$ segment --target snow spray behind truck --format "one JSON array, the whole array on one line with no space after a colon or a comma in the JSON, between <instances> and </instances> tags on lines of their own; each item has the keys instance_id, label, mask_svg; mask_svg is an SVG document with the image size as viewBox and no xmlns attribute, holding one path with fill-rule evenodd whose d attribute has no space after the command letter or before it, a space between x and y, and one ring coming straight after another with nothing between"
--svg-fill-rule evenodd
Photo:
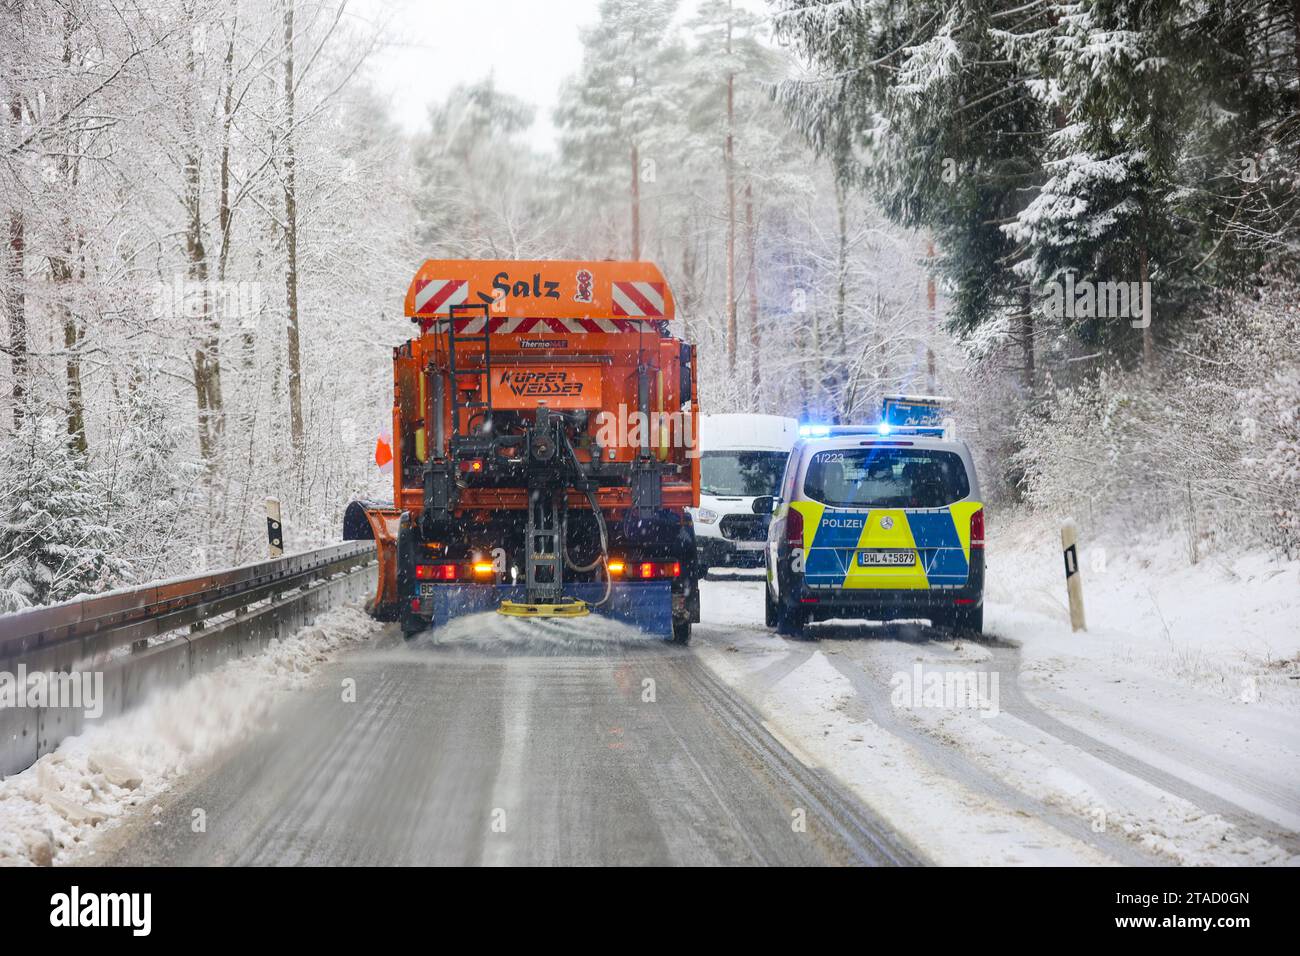
<instances>
[{"instance_id":1,"label":"snow spray behind truck","mask_svg":"<svg viewBox=\"0 0 1300 956\"><path fill-rule=\"evenodd\" d=\"M405 314L419 326L419 335L394 350L393 503L353 501L344 516L344 538L375 538L379 552L379 585L369 611L380 619L397 619L408 636L465 613L492 610L528 618L604 614L683 643L699 618L694 531L687 509L700 505L695 349L670 334L675 308L671 290L655 265L643 262L429 260L420 267L405 296Z\"/></svg>"}]
</instances>

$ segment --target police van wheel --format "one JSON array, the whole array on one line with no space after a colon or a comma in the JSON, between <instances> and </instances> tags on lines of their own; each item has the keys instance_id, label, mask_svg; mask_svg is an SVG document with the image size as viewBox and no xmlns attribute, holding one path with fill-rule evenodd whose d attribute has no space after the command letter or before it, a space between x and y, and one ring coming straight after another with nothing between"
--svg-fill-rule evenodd
<instances>
[{"instance_id":1,"label":"police van wheel","mask_svg":"<svg viewBox=\"0 0 1300 956\"><path fill-rule=\"evenodd\" d=\"M983 634L983 605L972 608L959 608L954 611L951 621L951 626L956 633L978 636Z\"/></svg>"},{"instance_id":2,"label":"police van wheel","mask_svg":"<svg viewBox=\"0 0 1300 956\"><path fill-rule=\"evenodd\" d=\"M768 627L774 627L777 623L777 610L771 592L766 583L764 583L765 607L765 625Z\"/></svg>"},{"instance_id":3,"label":"police van wheel","mask_svg":"<svg viewBox=\"0 0 1300 956\"><path fill-rule=\"evenodd\" d=\"M806 621L804 613L801 608L791 608L779 602L776 605L776 624L777 632L783 636L798 637L804 636Z\"/></svg>"}]
</instances>

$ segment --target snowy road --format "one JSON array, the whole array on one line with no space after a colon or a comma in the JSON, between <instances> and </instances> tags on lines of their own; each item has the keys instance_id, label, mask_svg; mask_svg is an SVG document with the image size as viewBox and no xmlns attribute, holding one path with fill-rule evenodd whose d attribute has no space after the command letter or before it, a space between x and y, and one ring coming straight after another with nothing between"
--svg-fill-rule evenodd
<instances>
[{"instance_id":1,"label":"snowy road","mask_svg":"<svg viewBox=\"0 0 1300 956\"><path fill-rule=\"evenodd\" d=\"M391 631L318 667L295 694L267 690L270 727L238 739L218 758L177 779L147 813L129 814L96 841L93 860L129 864L461 863L784 864L930 862L949 864L1283 864L1300 862L1300 735L1285 702L1247 704L1099 651L1101 636L1070 642L1068 654L1032 643L1054 625L1009 605L991 605L989 638L968 643L919 624L820 624L805 641L781 638L762 625L761 579L743 572L704 583L702 622L689 649L670 646L602 618L538 623L477 614L407 645ZM993 694L979 707L898 697L897 684L921 674L980 675ZM995 637L1013 626L1024 647Z\"/></svg>"},{"instance_id":2,"label":"snowy road","mask_svg":"<svg viewBox=\"0 0 1300 956\"><path fill-rule=\"evenodd\" d=\"M405 648L392 637L325 667L309 694L279 710L274 730L257 736L162 803L158 813L116 833L117 852L101 846L98 859L123 864L799 864L910 862L916 857L863 809L777 744L743 704L717 682L689 650L665 645L598 619L547 626L480 614ZM347 680L355 680L356 703L343 701ZM193 833L195 810L201 810L207 830Z\"/></svg>"}]
</instances>

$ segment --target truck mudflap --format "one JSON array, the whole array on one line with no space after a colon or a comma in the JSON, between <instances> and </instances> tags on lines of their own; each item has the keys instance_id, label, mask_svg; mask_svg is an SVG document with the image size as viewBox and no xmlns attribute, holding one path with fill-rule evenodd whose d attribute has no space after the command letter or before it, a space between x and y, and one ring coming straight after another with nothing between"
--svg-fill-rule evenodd
<instances>
[{"instance_id":1,"label":"truck mudflap","mask_svg":"<svg viewBox=\"0 0 1300 956\"><path fill-rule=\"evenodd\" d=\"M605 584L599 582L583 583L566 583L563 588L564 597L583 601L590 605L591 614L624 622L653 636L670 639L673 633L673 605L671 585L666 581L616 583L611 586L608 600L599 605L605 594ZM526 587L517 585L423 583L421 587L417 616L428 621L430 627L436 628L464 615L496 610L502 600L526 602Z\"/></svg>"}]
</instances>

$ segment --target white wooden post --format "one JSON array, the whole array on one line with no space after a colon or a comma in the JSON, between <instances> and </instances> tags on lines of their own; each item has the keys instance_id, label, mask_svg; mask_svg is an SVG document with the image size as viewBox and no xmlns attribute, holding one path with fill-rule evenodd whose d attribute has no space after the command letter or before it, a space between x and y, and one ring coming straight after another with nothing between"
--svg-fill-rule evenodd
<instances>
[{"instance_id":1,"label":"white wooden post","mask_svg":"<svg viewBox=\"0 0 1300 956\"><path fill-rule=\"evenodd\" d=\"M1077 526L1073 520L1068 520L1061 528L1061 537L1065 567L1071 627L1074 632L1086 631L1081 579L1078 557L1077 542Z\"/></svg>"},{"instance_id":2,"label":"white wooden post","mask_svg":"<svg viewBox=\"0 0 1300 956\"><path fill-rule=\"evenodd\" d=\"M268 497L266 503L268 546L269 557L275 558L283 555L283 532L281 520L281 509L279 499Z\"/></svg>"}]
</instances>

